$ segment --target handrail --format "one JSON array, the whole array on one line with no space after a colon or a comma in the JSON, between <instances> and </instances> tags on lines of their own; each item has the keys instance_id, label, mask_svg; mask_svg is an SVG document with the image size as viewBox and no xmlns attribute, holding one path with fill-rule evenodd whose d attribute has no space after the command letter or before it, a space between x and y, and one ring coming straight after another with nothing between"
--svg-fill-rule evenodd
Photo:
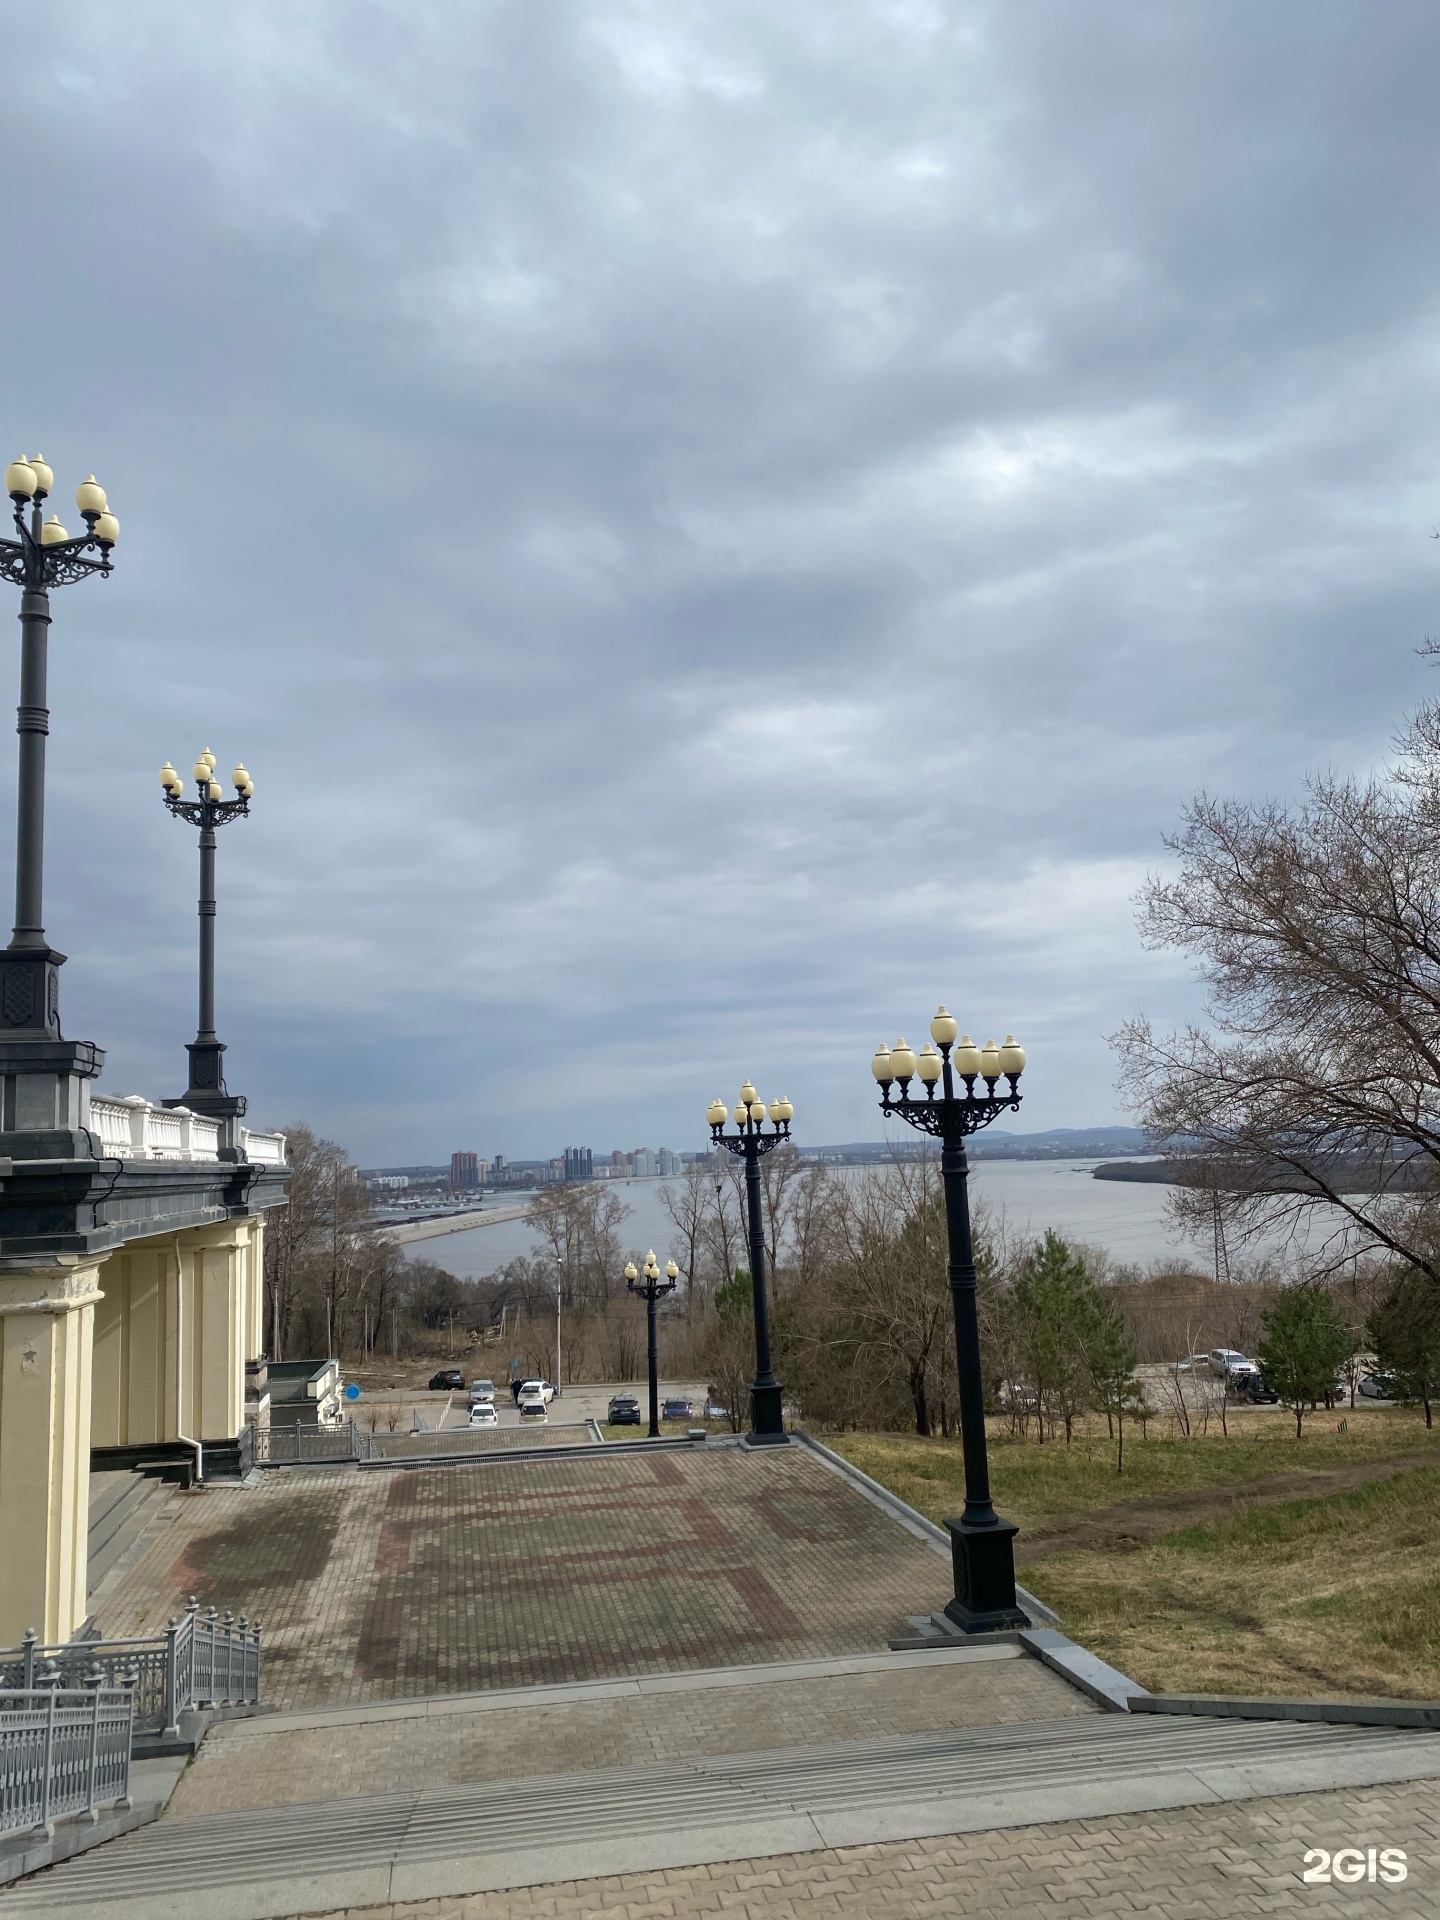
<instances>
[{"instance_id":1,"label":"handrail","mask_svg":"<svg viewBox=\"0 0 1440 1920\"><path fill-rule=\"evenodd\" d=\"M29 1629L20 1648L0 1649L0 1703L34 1686L42 1669L71 1687L98 1668L106 1685L130 1684L135 1697L134 1722L140 1729L176 1735L180 1715L198 1707L258 1704L260 1691L261 1626L227 1611L222 1618L213 1606L202 1614L193 1594L188 1600L183 1619L171 1618L161 1635L41 1646Z\"/></svg>"},{"instance_id":2,"label":"handrail","mask_svg":"<svg viewBox=\"0 0 1440 1920\"><path fill-rule=\"evenodd\" d=\"M134 1720L132 1686L105 1684L103 1670L96 1666L79 1687L65 1687L57 1671L42 1672L33 1688L0 1691L0 1833L26 1829L49 1838L58 1819L74 1816L93 1822L100 1804L129 1805L129 1772Z\"/></svg>"}]
</instances>

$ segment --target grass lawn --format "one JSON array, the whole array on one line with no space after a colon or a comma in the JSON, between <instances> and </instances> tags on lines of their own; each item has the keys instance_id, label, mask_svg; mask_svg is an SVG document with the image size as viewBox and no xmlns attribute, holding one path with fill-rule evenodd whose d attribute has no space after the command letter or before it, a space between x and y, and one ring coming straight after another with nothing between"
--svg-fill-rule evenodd
<instances>
[{"instance_id":1,"label":"grass lawn","mask_svg":"<svg viewBox=\"0 0 1440 1920\"><path fill-rule=\"evenodd\" d=\"M1046 1559L1026 1571L1026 1583L1061 1615L1066 1632L1151 1690L1324 1696L1348 1694L1440 1699L1440 1469L1439 1465L1410 1471L1350 1493L1256 1507L1217 1522L1186 1528L1130 1554L1083 1552Z\"/></svg>"},{"instance_id":2,"label":"grass lawn","mask_svg":"<svg viewBox=\"0 0 1440 1920\"><path fill-rule=\"evenodd\" d=\"M991 1434L990 1457L995 1505L1033 1535L1082 1520L1103 1526L1107 1510L1148 1513L1151 1529L1068 1550L1063 1539L1021 1568L1021 1581L1061 1615L1063 1630L1151 1690L1329 1696L1440 1697L1440 1431L1428 1433L1417 1415L1402 1410L1358 1409L1315 1415L1299 1443L1285 1417L1250 1410L1230 1418L1230 1435L1126 1441L1126 1473L1117 1477L1103 1422L1091 1422L1070 1447ZM963 1473L959 1442L848 1433L824 1441L937 1521L962 1508ZM1370 1463L1418 1456L1422 1463L1374 1484L1338 1490L1324 1476ZM1284 1488L1285 1498L1256 1498L1245 1486L1274 1474L1316 1475L1316 1493L1307 1498L1303 1479ZM1234 1488L1236 1507L1201 1513L1207 1495Z\"/></svg>"},{"instance_id":3,"label":"grass lawn","mask_svg":"<svg viewBox=\"0 0 1440 1920\"><path fill-rule=\"evenodd\" d=\"M1289 1415L1266 1410L1230 1414L1228 1438L1213 1421L1208 1436L1188 1438L1154 1437L1162 1422L1153 1420L1149 1440L1126 1431L1123 1475L1116 1475L1114 1443L1107 1438L1103 1419L1084 1421L1073 1443L1017 1441L993 1422L988 1447L993 1494L997 1507L1027 1530L1145 1497L1181 1494L1254 1480L1270 1474L1330 1468L1431 1452L1440 1464L1440 1428L1428 1433L1417 1413L1373 1408L1308 1416L1298 1443ZM825 1443L937 1522L960 1511L963 1501L963 1465L958 1440L921 1439L911 1435L847 1433L821 1436ZM1347 1432L1336 1431L1343 1418Z\"/></svg>"}]
</instances>

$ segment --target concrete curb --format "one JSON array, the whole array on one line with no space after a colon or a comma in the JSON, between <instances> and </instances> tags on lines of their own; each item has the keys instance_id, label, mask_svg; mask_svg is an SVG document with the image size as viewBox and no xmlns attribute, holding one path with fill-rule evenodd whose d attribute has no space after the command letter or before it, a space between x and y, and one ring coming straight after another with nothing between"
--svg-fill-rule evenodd
<instances>
[{"instance_id":1,"label":"concrete curb","mask_svg":"<svg viewBox=\"0 0 1440 1920\"><path fill-rule=\"evenodd\" d=\"M795 1428L791 1437L804 1445L906 1528L940 1551L948 1563L952 1558L952 1545L948 1533L841 1455L825 1446L802 1428ZM1058 1625L1060 1616L1017 1583L1016 1592L1024 1609L1039 1626Z\"/></svg>"},{"instance_id":2,"label":"concrete curb","mask_svg":"<svg viewBox=\"0 0 1440 1920\"><path fill-rule=\"evenodd\" d=\"M1209 1717L1222 1719L1277 1720L1440 1731L1440 1703L1393 1701L1320 1701L1304 1699L1158 1695L1139 1692L1129 1702L1130 1712L1160 1715Z\"/></svg>"},{"instance_id":3,"label":"concrete curb","mask_svg":"<svg viewBox=\"0 0 1440 1920\"><path fill-rule=\"evenodd\" d=\"M788 1683L905 1670L913 1666L912 1656L903 1652L867 1653L737 1667L705 1669L377 1701L352 1705L281 1710L247 1724L228 1723L224 1737L227 1748L237 1741L293 1732L412 1719L434 1719L582 1703L588 1701L753 1687L771 1689ZM1020 1658L1017 1635L986 1636L981 1643L928 1642L919 1657L948 1665Z\"/></svg>"},{"instance_id":4,"label":"concrete curb","mask_svg":"<svg viewBox=\"0 0 1440 1920\"><path fill-rule=\"evenodd\" d=\"M1136 1710L1140 1701L1150 1698L1145 1690L1058 1631L1048 1628L1021 1630L1017 1636L1020 1644L1055 1672L1108 1711L1126 1713Z\"/></svg>"},{"instance_id":5,"label":"concrete curb","mask_svg":"<svg viewBox=\"0 0 1440 1920\"><path fill-rule=\"evenodd\" d=\"M736 1447L743 1444L743 1436L709 1435L703 1446L683 1435L620 1441L606 1439L598 1434L594 1441L573 1445L451 1452L372 1460L343 1459L266 1462L258 1464L257 1471L272 1472L325 1469L365 1471L424 1468L449 1465L499 1464L520 1460L614 1457L633 1452L677 1451L688 1452ZM584 1424L594 1427L595 1423L587 1420Z\"/></svg>"}]
</instances>

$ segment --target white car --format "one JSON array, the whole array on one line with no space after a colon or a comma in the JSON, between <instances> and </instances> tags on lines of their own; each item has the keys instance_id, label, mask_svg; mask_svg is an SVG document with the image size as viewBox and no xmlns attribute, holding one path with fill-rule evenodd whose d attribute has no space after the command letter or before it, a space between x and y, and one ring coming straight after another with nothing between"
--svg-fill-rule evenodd
<instances>
[{"instance_id":1,"label":"white car","mask_svg":"<svg viewBox=\"0 0 1440 1920\"><path fill-rule=\"evenodd\" d=\"M533 1378L522 1381L519 1388L518 1400L523 1403L526 1397L538 1394L546 1405L555 1397L555 1387L547 1381L537 1378Z\"/></svg>"},{"instance_id":2,"label":"white car","mask_svg":"<svg viewBox=\"0 0 1440 1920\"><path fill-rule=\"evenodd\" d=\"M1208 1356L1212 1372L1219 1378L1232 1382L1242 1377L1258 1376L1260 1370L1255 1362L1237 1350L1218 1348L1210 1351Z\"/></svg>"},{"instance_id":3,"label":"white car","mask_svg":"<svg viewBox=\"0 0 1440 1920\"><path fill-rule=\"evenodd\" d=\"M470 1407L468 1424L472 1428L494 1428L499 1426L498 1413L493 1401L476 1402Z\"/></svg>"},{"instance_id":4,"label":"white car","mask_svg":"<svg viewBox=\"0 0 1440 1920\"><path fill-rule=\"evenodd\" d=\"M539 1393L529 1395L522 1395L519 1401L519 1415L522 1422L531 1421L539 1421L544 1422L548 1420L548 1411L545 1399Z\"/></svg>"}]
</instances>

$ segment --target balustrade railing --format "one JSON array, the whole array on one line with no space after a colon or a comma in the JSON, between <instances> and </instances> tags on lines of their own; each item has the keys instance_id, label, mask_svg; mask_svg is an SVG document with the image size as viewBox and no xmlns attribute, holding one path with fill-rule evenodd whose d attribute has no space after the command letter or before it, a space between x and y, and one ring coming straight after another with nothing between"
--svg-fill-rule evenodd
<instances>
[{"instance_id":1,"label":"balustrade railing","mask_svg":"<svg viewBox=\"0 0 1440 1920\"><path fill-rule=\"evenodd\" d=\"M173 1160L210 1163L218 1161L222 1124L182 1107L168 1108L150 1103L141 1096L95 1095L90 1098L90 1125L106 1154L126 1160ZM248 1162L277 1166L285 1164L285 1136L240 1128L240 1141Z\"/></svg>"},{"instance_id":2,"label":"balustrade railing","mask_svg":"<svg viewBox=\"0 0 1440 1920\"><path fill-rule=\"evenodd\" d=\"M222 1618L213 1607L203 1614L192 1595L182 1619L171 1619L162 1635L42 1646L29 1631L21 1648L0 1650L0 1702L8 1702L14 1693L32 1690L46 1674L64 1688L89 1684L88 1676L98 1669L106 1686L128 1685L134 1697L134 1725L137 1730L177 1733L180 1714L198 1707L223 1707L257 1704L260 1695L261 1633L259 1624L227 1612Z\"/></svg>"},{"instance_id":3,"label":"balustrade railing","mask_svg":"<svg viewBox=\"0 0 1440 1920\"><path fill-rule=\"evenodd\" d=\"M106 1684L102 1667L94 1666L81 1686L64 1686L59 1672L41 1674L33 1687L0 1693L0 1833L26 1829L49 1836L57 1820L76 1815L93 1822L104 1805L128 1806L130 1760L133 1730L133 1693L129 1687Z\"/></svg>"}]
</instances>

